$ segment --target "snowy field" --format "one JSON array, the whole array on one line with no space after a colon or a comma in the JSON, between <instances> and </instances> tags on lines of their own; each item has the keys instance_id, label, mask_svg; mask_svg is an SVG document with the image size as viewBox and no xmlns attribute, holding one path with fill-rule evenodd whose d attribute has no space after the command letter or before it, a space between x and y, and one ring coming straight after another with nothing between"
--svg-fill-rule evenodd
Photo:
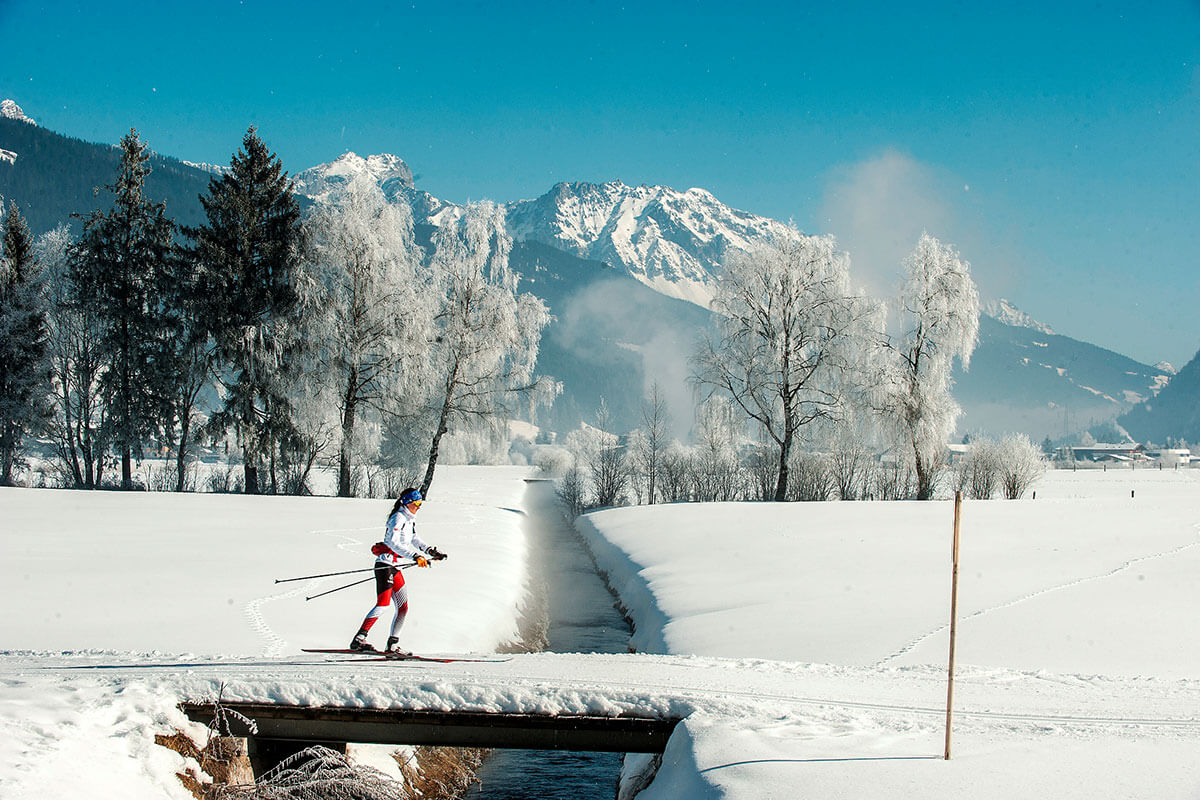
<instances>
[{"instance_id":1,"label":"snowy field","mask_svg":"<svg viewBox=\"0 0 1200 800\"><path fill-rule=\"evenodd\" d=\"M1037 499L963 503L953 759L942 761L946 691L953 514L952 502L739 504L618 509L587 515L578 523L635 617L639 651L795 661L815 670L806 694L829 702L797 712L781 701L776 714L747 724L697 714L673 740L657 782L642 798L692 797L1161 798L1200 798L1200 579L1200 471L1049 472L1037 486Z\"/></svg>"},{"instance_id":2,"label":"snowy field","mask_svg":"<svg viewBox=\"0 0 1200 800\"><path fill-rule=\"evenodd\" d=\"M1200 798L1200 639L1193 630L1200 609L1200 471L1134 473L1052 472L1037 486L1037 500L966 502L963 514L954 759L942 761L952 513L950 502L682 505L597 512L579 524L637 623L637 656L526 655L487 665L332 665L299 654L301 646L343 646L372 601L366 584L306 603L304 597L357 577L275 585L272 579L368 566L366 548L381 535L387 501L0 490L0 598L0 797L189 797L173 776L184 760L152 743L153 734L184 723L174 703L224 690L227 699L610 713L633 711L687 717L672 739L658 777L642 798L926 797L931 798L1115 797ZM517 637L516 618L524 598L527 552L521 525L526 469L454 468L442 472L419 518L421 535L451 555L431 570L408 570L413 603L404 643L419 652L489 651Z\"/></svg>"}]
</instances>

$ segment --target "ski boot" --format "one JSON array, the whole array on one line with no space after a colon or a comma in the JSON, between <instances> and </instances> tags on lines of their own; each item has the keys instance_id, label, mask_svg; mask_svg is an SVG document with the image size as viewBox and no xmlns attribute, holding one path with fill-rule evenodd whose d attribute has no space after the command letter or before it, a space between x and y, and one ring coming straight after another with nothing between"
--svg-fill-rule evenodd
<instances>
[{"instance_id":1,"label":"ski boot","mask_svg":"<svg viewBox=\"0 0 1200 800\"><path fill-rule=\"evenodd\" d=\"M367 642L367 632L361 629L354 637L349 645L349 650L360 652L378 652L375 647Z\"/></svg>"},{"instance_id":2,"label":"ski boot","mask_svg":"<svg viewBox=\"0 0 1200 800\"><path fill-rule=\"evenodd\" d=\"M398 642L398 637L388 637L387 644L385 651L386 655L397 657L411 657L412 653L399 647Z\"/></svg>"}]
</instances>

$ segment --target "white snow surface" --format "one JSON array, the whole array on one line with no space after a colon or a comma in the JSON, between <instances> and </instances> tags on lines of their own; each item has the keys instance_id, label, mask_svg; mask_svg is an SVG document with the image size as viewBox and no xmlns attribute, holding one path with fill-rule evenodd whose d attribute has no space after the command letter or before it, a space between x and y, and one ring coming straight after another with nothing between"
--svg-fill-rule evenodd
<instances>
[{"instance_id":1,"label":"white snow surface","mask_svg":"<svg viewBox=\"0 0 1200 800\"><path fill-rule=\"evenodd\" d=\"M943 761L949 614L951 502L669 505L593 512L577 523L636 624L636 655L532 654L490 664L329 663L298 648L344 645L371 603L371 588L358 587L308 602L302 598L357 576L275 585L273 578L370 566L366 548L381 535L387 501L0 490L2 632L0 660L0 797L190 797L174 777L184 759L152 743L154 733L187 726L174 704L207 697L358 706L483 709L680 717L657 777L640 798L949 797L1200 797L1200 639L1193 631L1200 604L1200 472L1194 471L1049 472L1032 500L965 502L962 519L953 759ZM451 554L430 570L407 570L412 606L404 642L418 652L487 652L514 638L527 575L522 468L443 469L419 518L421 536Z\"/></svg>"}]
</instances>

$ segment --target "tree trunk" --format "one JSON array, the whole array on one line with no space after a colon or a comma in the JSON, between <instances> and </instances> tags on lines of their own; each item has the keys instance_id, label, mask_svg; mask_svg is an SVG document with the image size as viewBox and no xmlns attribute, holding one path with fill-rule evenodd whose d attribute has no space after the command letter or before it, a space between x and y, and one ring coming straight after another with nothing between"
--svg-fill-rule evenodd
<instances>
[{"instance_id":1,"label":"tree trunk","mask_svg":"<svg viewBox=\"0 0 1200 800\"><path fill-rule=\"evenodd\" d=\"M132 474L132 460L131 453L135 427L131 385L130 378L131 368L130 364L129 325L127 316L123 316L121 323L121 349L120 360L121 374L120 378L121 408L122 419L119 420L118 428L120 432L121 460L122 475L121 488L126 491L133 489Z\"/></svg>"},{"instance_id":2,"label":"tree trunk","mask_svg":"<svg viewBox=\"0 0 1200 800\"><path fill-rule=\"evenodd\" d=\"M778 474L773 501L777 502L784 502L786 499L786 494L789 476L788 471L788 462L790 447L790 435L785 437L785 441L780 447L780 455L778 469Z\"/></svg>"},{"instance_id":3,"label":"tree trunk","mask_svg":"<svg viewBox=\"0 0 1200 800\"><path fill-rule=\"evenodd\" d=\"M786 500L789 476L789 463L790 452L794 439L793 413L790 402L785 398L782 421L784 433L783 439L780 445L780 454L778 474L774 499L775 502L782 502Z\"/></svg>"},{"instance_id":4,"label":"tree trunk","mask_svg":"<svg viewBox=\"0 0 1200 800\"><path fill-rule=\"evenodd\" d=\"M244 494L259 494L258 475L258 471L257 466L252 463L248 457L244 462Z\"/></svg>"},{"instance_id":5,"label":"tree trunk","mask_svg":"<svg viewBox=\"0 0 1200 800\"><path fill-rule=\"evenodd\" d=\"M439 418L438 425L433 436L427 468L420 490L423 496L428 497L429 488L432 482L437 461L441 437L448 431L448 422L451 406L449 394L443 405Z\"/></svg>"},{"instance_id":6,"label":"tree trunk","mask_svg":"<svg viewBox=\"0 0 1200 800\"><path fill-rule=\"evenodd\" d=\"M339 457L338 497L351 497L351 473L352 469L350 449L353 438L356 419L357 368L352 368L348 380L346 394L344 400L344 412L342 426L342 438Z\"/></svg>"},{"instance_id":7,"label":"tree trunk","mask_svg":"<svg viewBox=\"0 0 1200 800\"><path fill-rule=\"evenodd\" d=\"M10 447L7 440L1 449L0 456L0 486L12 486L11 476L16 457L16 447Z\"/></svg>"},{"instance_id":8,"label":"tree trunk","mask_svg":"<svg viewBox=\"0 0 1200 800\"><path fill-rule=\"evenodd\" d=\"M177 477L176 492L183 492L185 488L186 466L186 454L189 441L190 421L190 411L185 408L180 421L180 437L177 455Z\"/></svg>"},{"instance_id":9,"label":"tree trunk","mask_svg":"<svg viewBox=\"0 0 1200 800\"><path fill-rule=\"evenodd\" d=\"M915 458L915 468L917 480L917 487L916 500L930 500L933 496L933 479L934 471L931 464L914 448Z\"/></svg>"},{"instance_id":10,"label":"tree trunk","mask_svg":"<svg viewBox=\"0 0 1200 800\"><path fill-rule=\"evenodd\" d=\"M90 413L85 409L80 421L80 448L84 461L84 487L88 489L94 489L99 476L96 471L95 456L93 451L90 430Z\"/></svg>"},{"instance_id":11,"label":"tree trunk","mask_svg":"<svg viewBox=\"0 0 1200 800\"><path fill-rule=\"evenodd\" d=\"M344 439L339 454L338 497L351 497L351 466L349 454Z\"/></svg>"}]
</instances>

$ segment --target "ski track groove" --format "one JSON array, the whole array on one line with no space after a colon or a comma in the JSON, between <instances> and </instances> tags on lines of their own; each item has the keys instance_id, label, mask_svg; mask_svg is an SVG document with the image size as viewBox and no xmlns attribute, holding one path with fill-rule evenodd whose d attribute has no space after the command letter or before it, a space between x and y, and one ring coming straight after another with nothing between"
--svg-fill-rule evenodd
<instances>
[{"instance_id":1,"label":"ski track groove","mask_svg":"<svg viewBox=\"0 0 1200 800\"><path fill-rule=\"evenodd\" d=\"M263 606L270 602L299 596L304 591L323 585L329 579L318 579L318 583L303 586L303 582L297 582L294 588L288 591L255 599L248 602L244 608L244 614L251 628L264 642L263 657L274 658L284 655L290 643L276 633L268 624L262 612ZM309 530L308 534L324 535L344 540L337 544L337 549L344 550L358 549L364 545L362 540L345 534L349 532L360 532L374 530L374 525L370 527L321 529Z\"/></svg>"},{"instance_id":2,"label":"ski track groove","mask_svg":"<svg viewBox=\"0 0 1200 800\"><path fill-rule=\"evenodd\" d=\"M1200 545L1200 541L1195 541L1165 551L1149 554L1131 559L1104 573L1080 578L1033 592L998 605L980 609L958 619L961 623L998 611L1009 608L1044 595L1095 581L1107 579L1127 570L1133 566L1148 561L1175 556ZM951 624L946 623L925 634L918 637L897 651L874 663L872 667L884 667L911 652L926 641L948 630ZM1194 526L1200 534L1200 522Z\"/></svg>"}]
</instances>

